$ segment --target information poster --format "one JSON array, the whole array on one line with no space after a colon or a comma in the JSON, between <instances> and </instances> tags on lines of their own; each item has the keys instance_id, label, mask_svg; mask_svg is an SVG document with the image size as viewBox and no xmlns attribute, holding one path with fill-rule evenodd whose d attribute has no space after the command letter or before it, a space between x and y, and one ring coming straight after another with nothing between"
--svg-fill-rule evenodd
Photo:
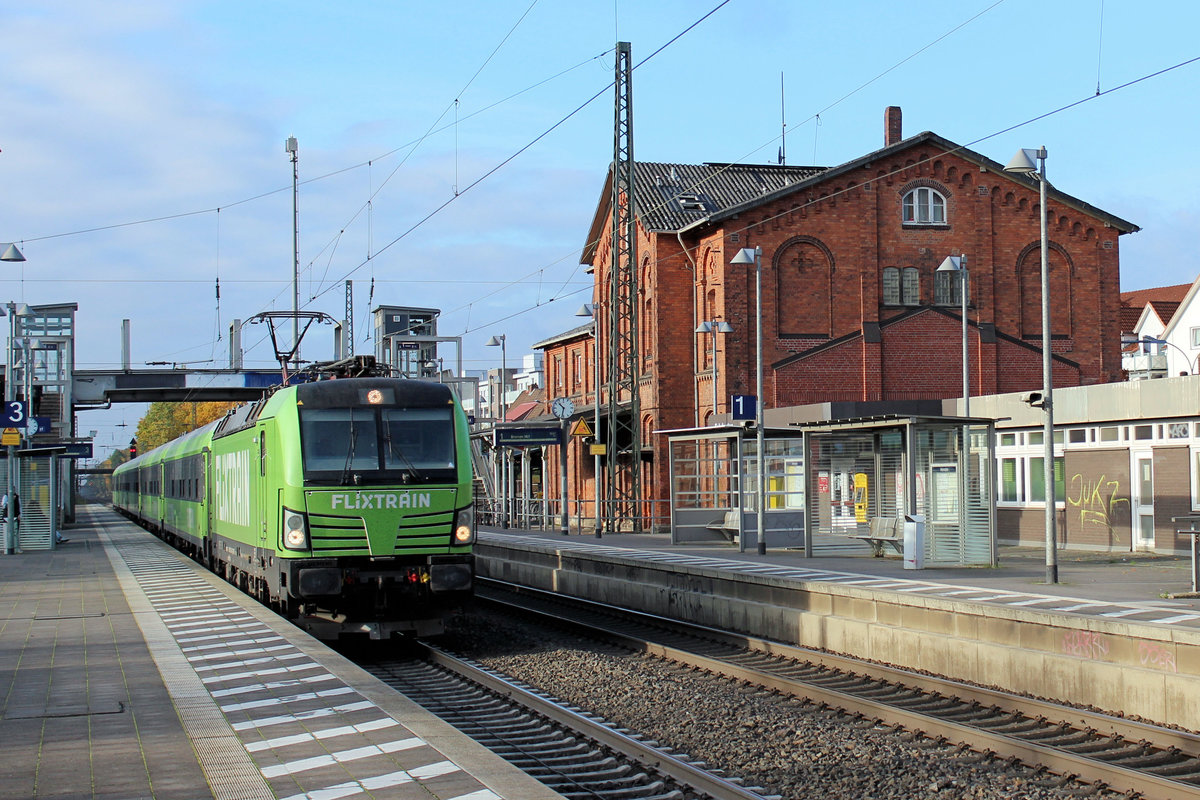
<instances>
[{"instance_id":1,"label":"information poster","mask_svg":"<svg viewBox=\"0 0 1200 800\"><path fill-rule=\"evenodd\" d=\"M931 501L932 523L950 523L957 524L959 520L959 485L957 473L957 465L932 465L931 470L931 484L932 494Z\"/></svg>"}]
</instances>

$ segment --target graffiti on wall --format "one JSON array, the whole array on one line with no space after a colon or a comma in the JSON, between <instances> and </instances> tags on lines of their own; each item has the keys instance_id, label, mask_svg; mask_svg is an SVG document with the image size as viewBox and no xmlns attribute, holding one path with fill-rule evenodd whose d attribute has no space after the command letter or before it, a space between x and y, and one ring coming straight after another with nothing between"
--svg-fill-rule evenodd
<instances>
[{"instance_id":1,"label":"graffiti on wall","mask_svg":"<svg viewBox=\"0 0 1200 800\"><path fill-rule=\"evenodd\" d=\"M1065 654L1073 656L1095 660L1105 657L1109 651L1108 643L1104 636L1093 632L1085 631L1065 631L1063 637L1062 649Z\"/></svg>"},{"instance_id":2,"label":"graffiti on wall","mask_svg":"<svg viewBox=\"0 0 1200 800\"><path fill-rule=\"evenodd\" d=\"M1062 643L1062 652L1067 655L1090 660L1106 660L1111 650L1108 638L1101 634L1090 631L1071 630L1063 632ZM1156 642L1140 640L1137 646L1139 660L1142 666L1174 673L1178 672L1174 651L1166 645Z\"/></svg>"},{"instance_id":3,"label":"graffiti on wall","mask_svg":"<svg viewBox=\"0 0 1200 800\"><path fill-rule=\"evenodd\" d=\"M1166 671L1177 673L1178 671L1173 652L1163 644L1153 642L1141 641L1139 645L1139 655L1142 665L1154 667Z\"/></svg>"},{"instance_id":4,"label":"graffiti on wall","mask_svg":"<svg viewBox=\"0 0 1200 800\"><path fill-rule=\"evenodd\" d=\"M1079 472L1071 477L1069 489L1066 500L1069 506L1078 509L1081 527L1091 525L1100 527L1115 541L1119 541L1118 531L1114 531L1114 524L1118 516L1118 510L1123 505L1123 513L1128 514L1130 507L1129 496L1121 496L1120 480L1110 479L1104 473L1097 478L1087 478Z\"/></svg>"}]
</instances>

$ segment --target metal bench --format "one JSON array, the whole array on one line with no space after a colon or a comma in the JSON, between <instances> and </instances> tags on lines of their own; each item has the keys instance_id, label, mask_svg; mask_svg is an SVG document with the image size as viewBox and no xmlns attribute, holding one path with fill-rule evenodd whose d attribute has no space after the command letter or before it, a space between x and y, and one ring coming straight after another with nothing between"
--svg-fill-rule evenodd
<instances>
[{"instance_id":1,"label":"metal bench","mask_svg":"<svg viewBox=\"0 0 1200 800\"><path fill-rule=\"evenodd\" d=\"M853 534L849 536L866 542L871 545L873 556L878 558L884 556L884 547L889 546L895 550L897 554L903 555L903 528L904 520L899 518L872 517L870 521L870 534Z\"/></svg>"},{"instance_id":2,"label":"metal bench","mask_svg":"<svg viewBox=\"0 0 1200 800\"><path fill-rule=\"evenodd\" d=\"M733 542L736 538L740 531L740 511L736 510L728 510L721 519L714 520L706 525L706 528L720 533L726 537L728 541Z\"/></svg>"}]
</instances>

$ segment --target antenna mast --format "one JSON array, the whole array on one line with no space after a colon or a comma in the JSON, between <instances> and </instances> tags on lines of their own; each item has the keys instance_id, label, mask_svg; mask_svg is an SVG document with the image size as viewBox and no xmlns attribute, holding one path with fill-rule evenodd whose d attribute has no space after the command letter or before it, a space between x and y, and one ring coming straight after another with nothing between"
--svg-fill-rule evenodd
<instances>
[{"instance_id":1,"label":"antenna mast","mask_svg":"<svg viewBox=\"0 0 1200 800\"><path fill-rule=\"evenodd\" d=\"M285 141L285 152L289 153L291 162L293 166L293 280L292 284L293 314L293 351L296 367L299 367L300 352L299 347L300 343L298 293L299 256L298 251L298 144L296 137L292 136Z\"/></svg>"},{"instance_id":2,"label":"antenna mast","mask_svg":"<svg viewBox=\"0 0 1200 800\"><path fill-rule=\"evenodd\" d=\"M786 123L785 104L784 81L784 74L781 70L780 82L781 88L781 122L782 126L781 143L779 154L779 161L780 165L786 165Z\"/></svg>"},{"instance_id":3,"label":"antenna mast","mask_svg":"<svg viewBox=\"0 0 1200 800\"><path fill-rule=\"evenodd\" d=\"M352 284L352 280L346 280L345 285L345 353L345 357L352 357L354 353L353 317L354 313Z\"/></svg>"}]
</instances>

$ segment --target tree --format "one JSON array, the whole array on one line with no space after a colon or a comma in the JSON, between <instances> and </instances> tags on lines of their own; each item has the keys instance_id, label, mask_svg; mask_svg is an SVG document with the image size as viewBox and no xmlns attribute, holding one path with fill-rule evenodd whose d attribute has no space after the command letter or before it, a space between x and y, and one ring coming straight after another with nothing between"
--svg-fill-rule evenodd
<instances>
[{"instance_id":1,"label":"tree","mask_svg":"<svg viewBox=\"0 0 1200 800\"><path fill-rule=\"evenodd\" d=\"M95 502L108 503L112 501L112 479L110 474L89 474L84 477L81 488L81 495L86 498ZM106 459L96 466L101 469L114 469L129 459L125 451L116 450Z\"/></svg>"},{"instance_id":2,"label":"tree","mask_svg":"<svg viewBox=\"0 0 1200 800\"><path fill-rule=\"evenodd\" d=\"M182 435L222 417L239 403L226 402L174 403L156 402L151 404L146 414L138 424L135 437L138 443L139 452L144 454Z\"/></svg>"}]
</instances>

